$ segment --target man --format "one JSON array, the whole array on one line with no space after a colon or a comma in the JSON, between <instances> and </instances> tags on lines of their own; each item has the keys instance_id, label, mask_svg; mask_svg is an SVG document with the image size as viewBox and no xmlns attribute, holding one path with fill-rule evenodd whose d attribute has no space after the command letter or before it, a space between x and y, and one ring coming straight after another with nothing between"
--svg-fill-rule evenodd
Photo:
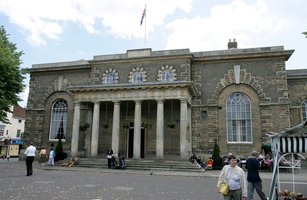
<instances>
[{"instance_id":1,"label":"man","mask_svg":"<svg viewBox=\"0 0 307 200\"><path fill-rule=\"evenodd\" d=\"M31 176L33 173L32 163L33 163L35 155L36 149L33 145L33 144L31 141L30 144L26 149L24 153L26 156L26 160L27 172L26 176Z\"/></svg>"},{"instance_id":2,"label":"man","mask_svg":"<svg viewBox=\"0 0 307 200\"><path fill-rule=\"evenodd\" d=\"M258 153L257 151L253 151L251 157L247 159L246 166L246 167L248 170L247 180L248 182L248 200L253 200L254 189L255 187L256 191L261 199L263 200L267 200L266 196L262 190L262 183L261 179L259 175L259 168L260 166L258 158L257 160Z\"/></svg>"}]
</instances>

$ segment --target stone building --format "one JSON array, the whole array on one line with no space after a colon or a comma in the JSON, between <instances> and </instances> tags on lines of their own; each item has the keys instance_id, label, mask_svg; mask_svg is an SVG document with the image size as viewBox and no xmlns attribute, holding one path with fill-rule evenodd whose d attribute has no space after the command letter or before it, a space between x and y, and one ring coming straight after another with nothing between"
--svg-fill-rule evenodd
<instances>
[{"instance_id":1,"label":"stone building","mask_svg":"<svg viewBox=\"0 0 307 200\"><path fill-rule=\"evenodd\" d=\"M115 154L119 152L127 157L136 159L145 158L165 159L169 158L186 159L194 152L206 154L212 150L215 140L219 144L222 156L230 152L242 155L249 154L252 149L260 150L268 132L272 131L277 132L297 124L306 118L307 94L307 70L285 70L285 64L295 50L284 50L283 46L239 49L235 41L229 41L227 50L196 52L185 49L154 51L150 48L130 50L122 54L94 56L92 60L43 64L34 64L30 70L30 89L28 101L25 137L27 141L32 141L38 146L49 146L61 137L66 152L93 157L104 155L109 146L113 148Z\"/></svg>"}]
</instances>

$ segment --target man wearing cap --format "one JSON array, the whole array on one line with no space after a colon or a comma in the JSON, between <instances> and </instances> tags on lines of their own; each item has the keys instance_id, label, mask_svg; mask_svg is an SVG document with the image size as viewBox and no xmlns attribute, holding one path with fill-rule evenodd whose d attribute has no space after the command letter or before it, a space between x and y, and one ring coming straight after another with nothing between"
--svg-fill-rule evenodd
<instances>
[{"instance_id":1,"label":"man wearing cap","mask_svg":"<svg viewBox=\"0 0 307 200\"><path fill-rule=\"evenodd\" d=\"M262 190L262 183L261 179L259 175L259 168L260 166L258 158L257 160L258 153L257 151L253 151L251 157L247 159L246 166L247 170L248 168L247 182L248 180L247 195L247 199L249 200L253 200L254 189L256 189L256 191L261 199L262 200L267 200L266 196Z\"/></svg>"},{"instance_id":2,"label":"man wearing cap","mask_svg":"<svg viewBox=\"0 0 307 200\"><path fill-rule=\"evenodd\" d=\"M33 173L32 163L33 163L35 155L36 149L33 145L33 144L31 141L30 144L26 149L24 153L26 156L26 160L27 172L26 176L31 176Z\"/></svg>"}]
</instances>

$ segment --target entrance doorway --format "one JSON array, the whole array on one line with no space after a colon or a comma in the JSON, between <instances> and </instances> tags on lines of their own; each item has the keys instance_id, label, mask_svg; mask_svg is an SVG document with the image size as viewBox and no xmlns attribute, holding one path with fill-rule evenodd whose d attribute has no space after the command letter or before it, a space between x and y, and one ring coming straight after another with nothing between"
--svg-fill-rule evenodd
<instances>
[{"instance_id":1,"label":"entrance doorway","mask_svg":"<svg viewBox=\"0 0 307 200\"><path fill-rule=\"evenodd\" d=\"M133 158L133 154L134 138L134 128L129 128L128 137L128 148L127 146L128 150L128 158ZM140 148L140 157L143 158L144 158L145 152L145 129L143 128L141 128L141 139L140 143L141 141Z\"/></svg>"}]
</instances>

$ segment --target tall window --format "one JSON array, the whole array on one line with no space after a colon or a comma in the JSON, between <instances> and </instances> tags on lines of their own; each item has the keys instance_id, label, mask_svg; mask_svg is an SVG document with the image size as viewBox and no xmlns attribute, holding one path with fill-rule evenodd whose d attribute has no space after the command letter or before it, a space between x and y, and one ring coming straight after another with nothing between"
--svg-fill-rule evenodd
<instances>
[{"instance_id":1,"label":"tall window","mask_svg":"<svg viewBox=\"0 0 307 200\"><path fill-rule=\"evenodd\" d=\"M245 143L252 142L251 116L250 100L249 99L245 94L241 93L233 93L228 97L227 102L227 115L226 113L227 126L228 142L231 143Z\"/></svg>"},{"instance_id":2,"label":"tall window","mask_svg":"<svg viewBox=\"0 0 307 200\"><path fill-rule=\"evenodd\" d=\"M173 72L169 70L164 70L161 74L161 81L164 82L172 82L173 80Z\"/></svg>"},{"instance_id":3,"label":"tall window","mask_svg":"<svg viewBox=\"0 0 307 200\"><path fill-rule=\"evenodd\" d=\"M64 99L60 99L54 102L51 113L51 120L50 135L50 139L66 139L67 120L67 103Z\"/></svg>"},{"instance_id":4,"label":"tall window","mask_svg":"<svg viewBox=\"0 0 307 200\"><path fill-rule=\"evenodd\" d=\"M302 104L302 112L303 120L304 122L307 118L307 100L304 100Z\"/></svg>"}]
</instances>

